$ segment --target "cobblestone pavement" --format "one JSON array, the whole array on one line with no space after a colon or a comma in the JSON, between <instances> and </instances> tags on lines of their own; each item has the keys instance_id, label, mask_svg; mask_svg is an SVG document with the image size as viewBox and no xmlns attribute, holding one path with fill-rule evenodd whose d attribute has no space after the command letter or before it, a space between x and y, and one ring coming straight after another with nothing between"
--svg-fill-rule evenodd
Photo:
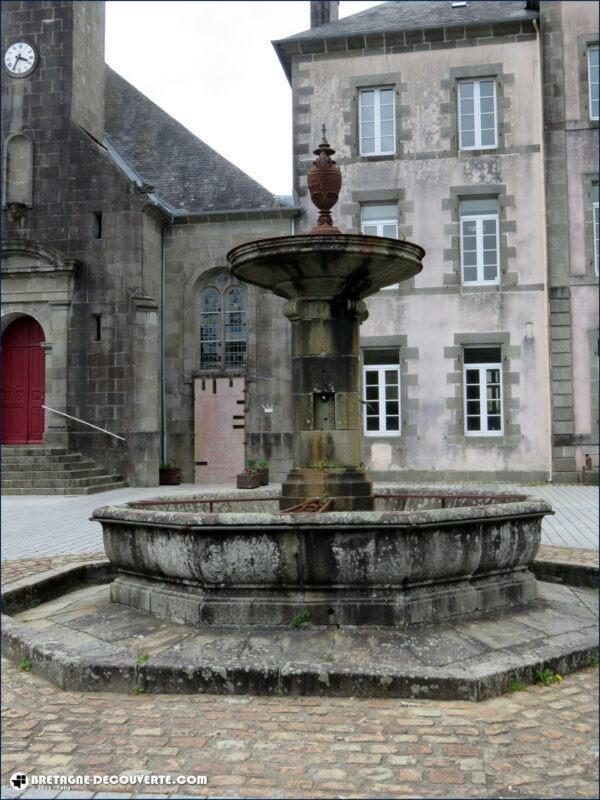
<instances>
[{"instance_id":1,"label":"cobblestone pavement","mask_svg":"<svg viewBox=\"0 0 600 800\"><path fill-rule=\"evenodd\" d=\"M381 797L590 798L598 796L598 670L594 667L566 677L560 684L534 687L480 703L339 698L290 698L148 695L120 695L65 692L3 660L3 735L2 786L7 786L11 773L68 775L142 773L153 775L208 775L208 785L188 788L185 796L253 797ZM80 559L81 555L3 565L3 579L9 581ZM149 787L136 796L184 797L177 789ZM60 797L101 797L107 795L72 792ZM137 792L128 787L122 797ZM37 796L59 796L57 791ZM22 797L35 797L27 790Z\"/></svg>"},{"instance_id":2,"label":"cobblestone pavement","mask_svg":"<svg viewBox=\"0 0 600 800\"><path fill-rule=\"evenodd\" d=\"M222 487L201 487L189 484L176 487L127 488L88 496L2 496L2 561L50 555L89 552L102 549L102 533L99 523L89 521L92 511L100 506L156 496L173 496ZM547 499L553 506L556 515L544 518L542 529L542 542L551 545L598 549L598 489L593 486L568 486L538 485L514 487L507 484L496 484L495 488L528 492Z\"/></svg>"}]
</instances>

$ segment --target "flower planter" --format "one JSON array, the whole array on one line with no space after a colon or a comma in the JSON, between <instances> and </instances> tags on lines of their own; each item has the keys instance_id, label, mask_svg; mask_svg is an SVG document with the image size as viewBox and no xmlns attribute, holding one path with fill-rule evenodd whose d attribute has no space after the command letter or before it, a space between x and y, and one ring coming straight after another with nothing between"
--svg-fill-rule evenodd
<instances>
[{"instance_id":1,"label":"flower planter","mask_svg":"<svg viewBox=\"0 0 600 800\"><path fill-rule=\"evenodd\" d=\"M258 473L252 475L244 474L237 474L237 489L250 489L257 488L261 485L260 480Z\"/></svg>"},{"instance_id":2,"label":"flower planter","mask_svg":"<svg viewBox=\"0 0 600 800\"><path fill-rule=\"evenodd\" d=\"M159 485L179 485L181 482L181 468L159 468Z\"/></svg>"},{"instance_id":3,"label":"flower planter","mask_svg":"<svg viewBox=\"0 0 600 800\"><path fill-rule=\"evenodd\" d=\"M260 481L260 485L268 485L269 481L269 467L262 469L258 468L258 476Z\"/></svg>"}]
</instances>

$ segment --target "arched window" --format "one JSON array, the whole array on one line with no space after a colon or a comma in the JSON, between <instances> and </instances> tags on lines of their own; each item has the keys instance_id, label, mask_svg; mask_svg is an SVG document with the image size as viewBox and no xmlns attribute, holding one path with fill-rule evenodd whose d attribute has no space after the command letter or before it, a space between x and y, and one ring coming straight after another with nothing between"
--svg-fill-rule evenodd
<instances>
[{"instance_id":1,"label":"arched window","mask_svg":"<svg viewBox=\"0 0 600 800\"><path fill-rule=\"evenodd\" d=\"M223 273L215 277L209 286L204 287L200 295L200 370L240 370L245 366L246 354L245 292L243 287L233 282L228 274Z\"/></svg>"}]
</instances>

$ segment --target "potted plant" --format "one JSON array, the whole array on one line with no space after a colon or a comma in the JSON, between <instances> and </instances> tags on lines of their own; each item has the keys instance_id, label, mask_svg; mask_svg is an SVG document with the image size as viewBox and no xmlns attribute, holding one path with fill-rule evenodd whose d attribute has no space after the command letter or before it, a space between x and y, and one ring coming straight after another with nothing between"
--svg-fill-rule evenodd
<instances>
[{"instance_id":1,"label":"potted plant","mask_svg":"<svg viewBox=\"0 0 600 800\"><path fill-rule=\"evenodd\" d=\"M269 481L269 463L264 459L259 459L256 466L257 468L260 481L260 485L268 485Z\"/></svg>"},{"instance_id":2,"label":"potted plant","mask_svg":"<svg viewBox=\"0 0 600 800\"><path fill-rule=\"evenodd\" d=\"M260 480L258 472L255 466L247 466L243 471L237 475L237 489L252 489L260 486Z\"/></svg>"},{"instance_id":3,"label":"potted plant","mask_svg":"<svg viewBox=\"0 0 600 800\"><path fill-rule=\"evenodd\" d=\"M159 469L159 485L179 485L181 482L181 469L169 463L161 463Z\"/></svg>"}]
</instances>

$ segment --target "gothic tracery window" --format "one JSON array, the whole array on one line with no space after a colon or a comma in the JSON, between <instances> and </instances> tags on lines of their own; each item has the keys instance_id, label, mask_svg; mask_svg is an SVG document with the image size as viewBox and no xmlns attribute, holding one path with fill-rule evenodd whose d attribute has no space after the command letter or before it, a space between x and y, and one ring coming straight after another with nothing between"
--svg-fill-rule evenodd
<instances>
[{"instance_id":1,"label":"gothic tracery window","mask_svg":"<svg viewBox=\"0 0 600 800\"><path fill-rule=\"evenodd\" d=\"M246 337L245 292L243 287L232 281L231 276L226 273L219 273L200 293L200 370L239 370L244 368L246 360Z\"/></svg>"}]
</instances>

